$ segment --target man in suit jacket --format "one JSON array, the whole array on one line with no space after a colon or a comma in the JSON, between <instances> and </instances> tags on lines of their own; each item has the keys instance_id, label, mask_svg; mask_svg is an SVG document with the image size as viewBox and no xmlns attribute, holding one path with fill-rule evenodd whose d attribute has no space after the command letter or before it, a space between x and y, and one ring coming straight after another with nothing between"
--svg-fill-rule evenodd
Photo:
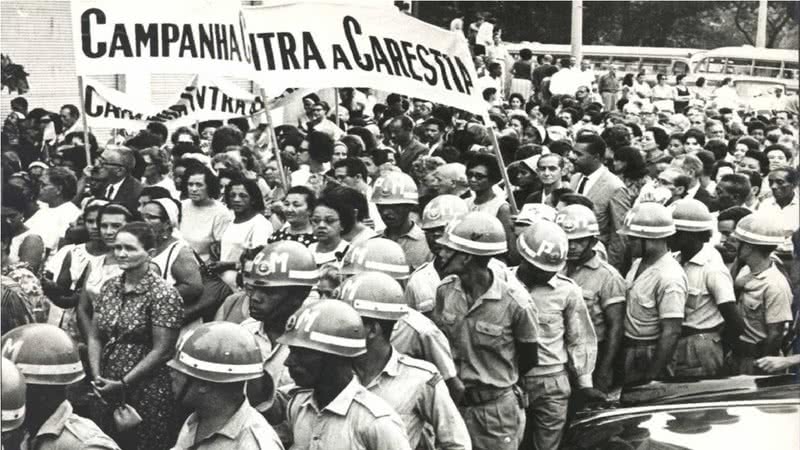
<instances>
[{"instance_id":1,"label":"man in suit jacket","mask_svg":"<svg viewBox=\"0 0 800 450\"><path fill-rule=\"evenodd\" d=\"M599 239L607 248L609 263L619 270L624 266L626 244L625 238L616 232L622 227L625 215L631 207L633 200L629 191L620 178L610 172L603 164L607 144L598 136L591 133L579 136L575 145L569 156L577 172L571 179L571 188L592 200L600 231Z\"/></svg>"},{"instance_id":2,"label":"man in suit jacket","mask_svg":"<svg viewBox=\"0 0 800 450\"><path fill-rule=\"evenodd\" d=\"M689 186L686 194L686 198L693 198L701 202L710 208L711 206L712 196L700 183L700 178L704 173L704 165L700 158L694 155L688 154L677 156L673 161L672 165L680 169L686 175L690 178Z\"/></svg>"},{"instance_id":3,"label":"man in suit jacket","mask_svg":"<svg viewBox=\"0 0 800 450\"><path fill-rule=\"evenodd\" d=\"M143 187L139 180L138 180L131 175L135 166L134 150L120 146L115 146L107 149L102 153L98 162L108 174L108 178L105 196L108 200L116 203L120 203L125 206L132 212L136 212L138 208L138 199Z\"/></svg>"},{"instance_id":4,"label":"man in suit jacket","mask_svg":"<svg viewBox=\"0 0 800 450\"><path fill-rule=\"evenodd\" d=\"M410 174L413 162L418 158L428 153L428 148L418 140L416 138L413 133L414 124L411 118L404 115L393 118L387 128L391 142L396 146L396 158L397 166L405 172Z\"/></svg>"}]
</instances>

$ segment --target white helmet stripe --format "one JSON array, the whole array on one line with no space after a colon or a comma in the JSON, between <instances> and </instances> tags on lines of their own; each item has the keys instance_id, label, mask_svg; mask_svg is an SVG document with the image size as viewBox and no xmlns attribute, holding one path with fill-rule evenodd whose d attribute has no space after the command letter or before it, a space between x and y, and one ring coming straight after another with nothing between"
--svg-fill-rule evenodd
<instances>
[{"instance_id":1,"label":"white helmet stripe","mask_svg":"<svg viewBox=\"0 0 800 450\"><path fill-rule=\"evenodd\" d=\"M503 252L507 250L507 244L505 241L499 242L480 242L467 239L457 236L451 233L447 233L446 239L456 244L472 248L477 250L496 251L501 251Z\"/></svg>"},{"instance_id":2,"label":"white helmet stripe","mask_svg":"<svg viewBox=\"0 0 800 450\"><path fill-rule=\"evenodd\" d=\"M366 347L366 339L358 339L335 336L315 331L311 331L309 335L309 339L316 342L350 348L361 349Z\"/></svg>"},{"instance_id":3,"label":"white helmet stripe","mask_svg":"<svg viewBox=\"0 0 800 450\"><path fill-rule=\"evenodd\" d=\"M288 273L289 278L301 279L305 279L307 280L317 278L320 276L318 270L311 270L307 271L303 270L289 270Z\"/></svg>"},{"instance_id":4,"label":"white helmet stripe","mask_svg":"<svg viewBox=\"0 0 800 450\"><path fill-rule=\"evenodd\" d=\"M651 233L659 233L674 232L675 228L674 225L660 226L653 226L632 224L627 227L633 231L637 231Z\"/></svg>"},{"instance_id":5,"label":"white helmet stripe","mask_svg":"<svg viewBox=\"0 0 800 450\"><path fill-rule=\"evenodd\" d=\"M83 373L83 367L80 361L76 363L47 365L18 363L16 364L19 370L25 375L54 375L81 374Z\"/></svg>"},{"instance_id":6,"label":"white helmet stripe","mask_svg":"<svg viewBox=\"0 0 800 450\"><path fill-rule=\"evenodd\" d=\"M674 219L674 224L676 228L680 227L689 230L712 230L715 226L715 222L712 220L703 221L699 221L679 219Z\"/></svg>"},{"instance_id":7,"label":"white helmet stripe","mask_svg":"<svg viewBox=\"0 0 800 450\"><path fill-rule=\"evenodd\" d=\"M394 264L390 263L386 263L374 261L366 261L364 264L365 268L378 271L385 272L393 272L408 273L409 269L407 265Z\"/></svg>"},{"instance_id":8,"label":"white helmet stripe","mask_svg":"<svg viewBox=\"0 0 800 450\"><path fill-rule=\"evenodd\" d=\"M408 306L405 304L400 304L376 302L364 300L356 300L352 303L355 310L362 310L382 312L404 313L408 313Z\"/></svg>"},{"instance_id":9,"label":"white helmet stripe","mask_svg":"<svg viewBox=\"0 0 800 450\"><path fill-rule=\"evenodd\" d=\"M1 413L1 417L2 421L10 421L19 419L25 415L25 404L19 408L10 410L8 409L3 409Z\"/></svg>"},{"instance_id":10,"label":"white helmet stripe","mask_svg":"<svg viewBox=\"0 0 800 450\"><path fill-rule=\"evenodd\" d=\"M763 245L779 245L783 244L785 239L782 237L775 236L765 235L754 233L744 230L740 227L735 230L734 235L738 235L744 238L752 240L758 242Z\"/></svg>"},{"instance_id":11,"label":"white helmet stripe","mask_svg":"<svg viewBox=\"0 0 800 450\"><path fill-rule=\"evenodd\" d=\"M250 364L222 364L201 360L193 357L184 352L180 352L178 356L179 361L191 367L201 370L216 373L234 374L243 375L259 373L263 371L262 365L258 363Z\"/></svg>"}]
</instances>

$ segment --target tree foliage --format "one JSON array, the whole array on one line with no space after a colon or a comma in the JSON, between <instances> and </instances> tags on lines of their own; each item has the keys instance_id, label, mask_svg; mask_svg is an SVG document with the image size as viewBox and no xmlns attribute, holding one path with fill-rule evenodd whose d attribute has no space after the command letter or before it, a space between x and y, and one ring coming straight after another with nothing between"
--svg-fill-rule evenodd
<instances>
[{"instance_id":1,"label":"tree foliage","mask_svg":"<svg viewBox=\"0 0 800 450\"><path fill-rule=\"evenodd\" d=\"M731 45L754 44L758 1L583 1L584 44L701 48L712 48ZM479 12L487 11L497 18L498 25L503 31L503 40L512 42L525 41L548 43L570 43L571 1L542 2L490 1L437 1L431 2L421 1L418 6L420 18L436 25L447 27L451 19L463 13L467 22L471 22ZM800 13L800 2L790 1L782 2L774 1L768 3L767 47L798 48L798 17Z\"/></svg>"}]
</instances>

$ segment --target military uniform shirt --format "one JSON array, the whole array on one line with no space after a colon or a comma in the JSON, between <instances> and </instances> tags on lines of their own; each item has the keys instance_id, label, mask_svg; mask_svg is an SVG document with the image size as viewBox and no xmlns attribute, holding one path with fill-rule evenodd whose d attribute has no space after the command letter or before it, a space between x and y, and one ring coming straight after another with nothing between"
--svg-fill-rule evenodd
<instances>
[{"instance_id":1,"label":"military uniform shirt","mask_svg":"<svg viewBox=\"0 0 800 450\"><path fill-rule=\"evenodd\" d=\"M573 281L564 276L557 274L544 285L536 286L529 290L530 295L534 302L538 313L539 332L538 339L538 364L529 371L527 375L543 375L561 371L567 362L578 379L578 384L582 387L592 387L592 375L595 365L597 353L597 340L587 308L582 299L582 291Z\"/></svg>"},{"instance_id":2,"label":"military uniform shirt","mask_svg":"<svg viewBox=\"0 0 800 450\"><path fill-rule=\"evenodd\" d=\"M626 290L625 281L616 269L597 253L595 255L578 267L569 276L582 290L582 296L592 320L598 342L605 342L607 329L605 311L611 305L626 302Z\"/></svg>"},{"instance_id":3,"label":"military uniform shirt","mask_svg":"<svg viewBox=\"0 0 800 450\"><path fill-rule=\"evenodd\" d=\"M198 418L196 413L192 413L183 425L173 450L236 450L241 449L264 450L283 450L283 446L275 432L260 413L253 408L246 399L235 414L219 429L209 435L198 439L197 434Z\"/></svg>"},{"instance_id":4,"label":"military uniform shirt","mask_svg":"<svg viewBox=\"0 0 800 450\"><path fill-rule=\"evenodd\" d=\"M433 256L426 241L424 232L415 222L409 231L395 240L401 247L405 254L407 262L413 271L426 262L430 261ZM385 234L383 237L388 238Z\"/></svg>"},{"instance_id":5,"label":"military uniform shirt","mask_svg":"<svg viewBox=\"0 0 800 450\"><path fill-rule=\"evenodd\" d=\"M418 448L423 432L423 428L427 423L433 427L437 449L460 449L471 448L470 439L466 426L440 375L434 366L424 361L408 357L393 349L391 356L381 373L364 386L387 402L397 413L403 422L412 448Z\"/></svg>"},{"instance_id":6,"label":"military uniform shirt","mask_svg":"<svg viewBox=\"0 0 800 450\"><path fill-rule=\"evenodd\" d=\"M634 280L637 270L641 263L641 258L635 260L626 278L627 290L627 298L625 322L625 336L632 339L647 340L658 339L661 331L660 319L678 318L683 319L688 287L687 277L681 266L668 251L652 265L646 269Z\"/></svg>"},{"instance_id":7,"label":"military uniform shirt","mask_svg":"<svg viewBox=\"0 0 800 450\"><path fill-rule=\"evenodd\" d=\"M733 280L718 251L706 242L699 252L683 265L688 281L688 293L685 310L684 326L702 330L713 328L725 322L719 310L718 305L736 301L733 286Z\"/></svg>"},{"instance_id":8,"label":"military uniform shirt","mask_svg":"<svg viewBox=\"0 0 800 450\"><path fill-rule=\"evenodd\" d=\"M747 266L743 267L736 279L735 288L738 295L738 307L745 326L744 332L740 337L741 341L753 344L762 343L767 337L767 325L775 323L788 322L792 320L791 307L791 291L788 283L773 262L769 268L757 274L752 274Z\"/></svg>"},{"instance_id":9,"label":"military uniform shirt","mask_svg":"<svg viewBox=\"0 0 800 450\"><path fill-rule=\"evenodd\" d=\"M263 328L263 323L253 318L248 318L240 325L255 336L261 350L264 371L269 374L273 383L273 388L276 390L294 383L290 375L288 370L284 364L289 354L289 348L288 346L271 342L266 332ZM258 411L263 412L267 410L271 405L273 399L266 399L255 406Z\"/></svg>"},{"instance_id":10,"label":"military uniform shirt","mask_svg":"<svg viewBox=\"0 0 800 450\"><path fill-rule=\"evenodd\" d=\"M288 404L287 414L294 441L290 449L298 450L410 450L410 446L401 420L386 402L360 385L355 376L338 396L322 409L317 406L313 396L313 390L307 389L297 391Z\"/></svg>"},{"instance_id":11,"label":"military uniform shirt","mask_svg":"<svg viewBox=\"0 0 800 450\"><path fill-rule=\"evenodd\" d=\"M21 447L24 450L60 450L64 449L77 450L119 450L120 448L112 439L102 432L94 422L73 413L73 407L66 399L60 404L51 417L44 422L34 437L24 440Z\"/></svg>"},{"instance_id":12,"label":"military uniform shirt","mask_svg":"<svg viewBox=\"0 0 800 450\"><path fill-rule=\"evenodd\" d=\"M429 312L433 310L435 305L436 290L441 281L438 273L435 269L432 260L423 264L412 273L408 281L405 291L405 297L407 305L412 308L423 313ZM498 274L502 272L504 277L508 268L504 263L495 258L491 258L489 262L489 267L499 269Z\"/></svg>"},{"instance_id":13,"label":"military uniform shirt","mask_svg":"<svg viewBox=\"0 0 800 450\"><path fill-rule=\"evenodd\" d=\"M391 343L399 352L412 357L430 362L435 365L444 380L449 380L457 375L450 346L444 334L429 318L414 310L409 310L407 314L396 322L391 337Z\"/></svg>"},{"instance_id":14,"label":"military uniform shirt","mask_svg":"<svg viewBox=\"0 0 800 450\"><path fill-rule=\"evenodd\" d=\"M497 388L512 387L519 379L519 368L516 342L535 343L538 335L536 311L528 293L517 281L503 279L507 274L500 273L495 269L490 269L493 276L492 284L486 292L469 305L459 277L454 275L445 278L437 290L437 300L432 319L443 331L450 342L460 380L467 386L491 386Z\"/></svg>"}]
</instances>

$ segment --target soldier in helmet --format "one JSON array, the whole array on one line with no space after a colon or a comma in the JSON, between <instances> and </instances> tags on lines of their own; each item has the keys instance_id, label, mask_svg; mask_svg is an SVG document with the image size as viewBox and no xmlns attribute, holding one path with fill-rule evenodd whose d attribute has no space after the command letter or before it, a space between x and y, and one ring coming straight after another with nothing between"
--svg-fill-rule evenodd
<instances>
[{"instance_id":1,"label":"soldier in helmet","mask_svg":"<svg viewBox=\"0 0 800 450\"><path fill-rule=\"evenodd\" d=\"M242 327L254 335L259 345L264 363L264 373L262 377L248 382L248 397L261 413L268 409L277 389L289 385L292 381L284 367L284 363L289 354L288 348L277 343L278 337L282 335L289 317L296 312L308 297L312 287L320 280L313 253L302 244L292 241L279 241L268 245L250 262L245 266L243 279L246 293L248 297L250 317L241 323Z\"/></svg>"},{"instance_id":2,"label":"soldier in helmet","mask_svg":"<svg viewBox=\"0 0 800 450\"><path fill-rule=\"evenodd\" d=\"M0 369L2 396L2 442L0 445L3 448L18 448L24 436L24 429L21 427L25 419L26 393L26 385L24 377L16 366L8 358L3 357Z\"/></svg>"},{"instance_id":3,"label":"soldier in helmet","mask_svg":"<svg viewBox=\"0 0 800 450\"><path fill-rule=\"evenodd\" d=\"M64 330L50 324L29 324L13 329L2 337L2 356L15 364L24 377L27 386L26 403L27 407L24 425L27 435L25 448L37 449L42 448L75 449L89 448L119 450L117 444L99 429L95 423L90 420L74 414L66 392L67 386L79 381L85 377L77 346Z\"/></svg>"},{"instance_id":4,"label":"soldier in helmet","mask_svg":"<svg viewBox=\"0 0 800 450\"><path fill-rule=\"evenodd\" d=\"M645 202L633 207L626 216L620 234L628 236L630 250L634 261L626 277L627 295L625 326L625 337L623 341L624 384L632 384L647 382L670 375L671 363L681 331L688 289L686 275L679 264L668 250L667 239L675 233L675 226L670 211L659 203Z\"/></svg>"},{"instance_id":5,"label":"soldier in helmet","mask_svg":"<svg viewBox=\"0 0 800 450\"><path fill-rule=\"evenodd\" d=\"M382 220L387 227L382 236L400 244L406 255L407 262L413 270L431 259L432 255L425 239L424 233L409 215L418 203L418 194L416 184L410 176L402 172L393 171L386 173L377 179L373 187L372 201L377 207Z\"/></svg>"},{"instance_id":6,"label":"soldier in helmet","mask_svg":"<svg viewBox=\"0 0 800 450\"><path fill-rule=\"evenodd\" d=\"M285 333L278 339L280 343L289 346L290 352L286 365L299 390L295 392L287 407L287 416L293 439L292 449L333 448L352 449L411 450L401 419L386 402L360 385L353 373L353 359L366 353L366 332L360 316L352 307L339 300L319 300L304 306L287 321Z\"/></svg>"},{"instance_id":7,"label":"soldier in helmet","mask_svg":"<svg viewBox=\"0 0 800 450\"><path fill-rule=\"evenodd\" d=\"M361 317L366 331L367 353L356 358L354 367L360 383L370 391L384 399L403 418L411 447L418 448L424 436L425 425L431 426L436 448L449 449L462 449L471 448L470 439L463 421L445 386L442 377L433 365L425 361L412 358L399 352L391 343L391 337L397 321L407 314L409 309L405 302L402 289L399 283L386 274L377 272L364 272L349 279L342 285L339 298L354 307Z\"/></svg>"},{"instance_id":8,"label":"soldier in helmet","mask_svg":"<svg viewBox=\"0 0 800 450\"><path fill-rule=\"evenodd\" d=\"M724 360L721 331L724 325L727 336L736 342L743 329L743 323L737 309L732 277L718 251L708 243L715 226L714 220L706 205L695 199L682 199L674 203L672 215L675 224L676 232L668 241L671 250L678 252L677 257L687 275L688 293L682 330L675 354L674 365L675 375L679 377L714 377L722 375Z\"/></svg>"},{"instance_id":9,"label":"soldier in helmet","mask_svg":"<svg viewBox=\"0 0 800 450\"><path fill-rule=\"evenodd\" d=\"M792 321L791 308L791 289L785 278L777 268L770 256L784 241L784 233L780 225L773 216L758 213L741 218L731 238L738 242L737 258L746 265L738 273L735 282L735 289L738 294L737 303L740 315L744 321L744 331L735 344L728 365L732 374L745 374L762 373L754 367L754 361L762 357L779 355L780 347L786 323Z\"/></svg>"},{"instance_id":10,"label":"soldier in helmet","mask_svg":"<svg viewBox=\"0 0 800 450\"><path fill-rule=\"evenodd\" d=\"M453 386L456 374L451 351L446 338L439 328L427 317L415 309L417 305L409 303L406 296L406 303L411 307L406 314L396 321L390 341L401 353L430 362L436 366L449 388ZM396 242L382 238L374 238L359 243L352 247L343 259L341 273L343 278L367 272L380 272L389 276L401 284L409 278L409 269L402 248ZM439 281L438 276L433 284L430 289L434 290ZM426 262L418 271L430 264ZM431 299L430 309L432 309L433 299Z\"/></svg>"},{"instance_id":11,"label":"soldier in helmet","mask_svg":"<svg viewBox=\"0 0 800 450\"><path fill-rule=\"evenodd\" d=\"M175 357L166 364L172 369L172 382L177 401L193 411L184 424L173 449L219 450L228 449L283 449L282 445L275 432L262 415L249 404L244 393L245 381L262 377L263 371L260 349L254 337L239 325L228 322L209 322L187 333L178 345Z\"/></svg>"},{"instance_id":12,"label":"soldier in helmet","mask_svg":"<svg viewBox=\"0 0 800 450\"><path fill-rule=\"evenodd\" d=\"M537 325L535 309L529 295L519 283L508 279L496 269L489 267L491 257L508 252L504 227L497 218L487 213L475 211L449 225L444 234L437 242L441 245L438 255L441 259L441 271L445 277L437 290L433 319L449 339L454 354L459 380L464 387L455 391L454 399L460 407L474 447L480 449L518 449L525 423L525 396L517 386L520 373L527 373L537 362Z\"/></svg>"},{"instance_id":13,"label":"soldier in helmet","mask_svg":"<svg viewBox=\"0 0 800 450\"><path fill-rule=\"evenodd\" d=\"M623 338L626 288L624 280L617 270L606 261L597 251L599 229L594 212L586 206L575 204L564 207L556 216L555 223L565 231L569 244L566 266L563 273L570 278L581 288L583 299L591 317L597 339L597 356L593 379L594 387L607 393L614 384L614 370Z\"/></svg>"},{"instance_id":14,"label":"soldier in helmet","mask_svg":"<svg viewBox=\"0 0 800 450\"><path fill-rule=\"evenodd\" d=\"M597 350L597 340L588 309L582 299L581 289L570 279L558 273L565 265L569 245L564 231L553 222L539 220L527 228L517 239L517 244L522 261L516 272L516 276L528 290L538 312L539 328L538 364L525 374L520 383L528 395L529 402L525 435L521 447L539 450L559 448L566 420L571 390L569 372L574 376L583 395L593 398L604 398L593 389L592 378Z\"/></svg>"}]
</instances>

